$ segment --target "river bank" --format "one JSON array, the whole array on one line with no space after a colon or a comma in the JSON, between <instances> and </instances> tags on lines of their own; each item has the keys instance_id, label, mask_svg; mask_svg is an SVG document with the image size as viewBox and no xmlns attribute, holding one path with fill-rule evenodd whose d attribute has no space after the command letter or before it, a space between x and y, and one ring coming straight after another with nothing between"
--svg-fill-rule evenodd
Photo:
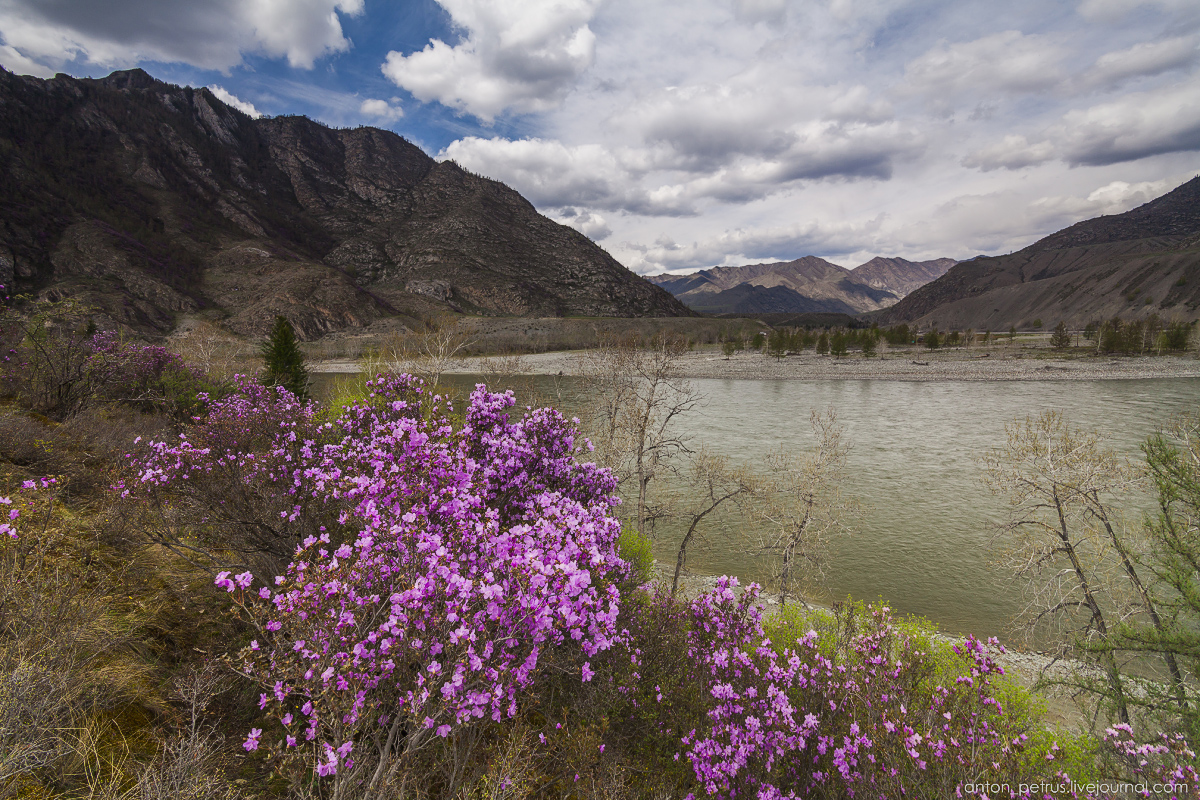
<instances>
[{"instance_id":1,"label":"river bank","mask_svg":"<svg viewBox=\"0 0 1200 800\"><path fill-rule=\"evenodd\" d=\"M681 376L698 379L826 380L953 381L1127 380L1131 379L1200 377L1200 360L1193 355L1114 357L1077 353L1062 356L1044 348L1002 346L987 350L922 351L918 350L891 351L868 359L856 354L841 359L809 352L777 359L759 353L741 352L728 357L713 349L699 349L681 356L678 365ZM567 351L524 355L456 359L445 371L452 374L501 373L511 375L581 375L584 351ZM314 362L309 368L314 372L351 374L359 370L358 362L345 359Z\"/></svg>"}]
</instances>

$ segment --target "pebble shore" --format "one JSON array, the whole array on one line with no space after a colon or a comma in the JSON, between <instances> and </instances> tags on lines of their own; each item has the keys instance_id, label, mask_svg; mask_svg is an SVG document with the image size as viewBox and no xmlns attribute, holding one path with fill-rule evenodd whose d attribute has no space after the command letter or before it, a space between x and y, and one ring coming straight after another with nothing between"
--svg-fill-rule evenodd
<instances>
[{"instance_id":1,"label":"pebble shore","mask_svg":"<svg viewBox=\"0 0 1200 800\"><path fill-rule=\"evenodd\" d=\"M681 357L679 366L682 376L698 379L835 380L956 381L1010 381L1181 378L1200 377L1200 360L1195 355L1140 357L1107 357L1088 354L1058 357L1045 348L1010 349L998 347L991 350L915 351L888 352L869 359L855 353L840 359L808 352L776 359L759 353L740 353L727 357L711 350L691 352ZM582 363L579 352L554 352L520 356L520 373L536 375L579 375ZM481 372L484 359L465 359L448 371L463 373Z\"/></svg>"}]
</instances>

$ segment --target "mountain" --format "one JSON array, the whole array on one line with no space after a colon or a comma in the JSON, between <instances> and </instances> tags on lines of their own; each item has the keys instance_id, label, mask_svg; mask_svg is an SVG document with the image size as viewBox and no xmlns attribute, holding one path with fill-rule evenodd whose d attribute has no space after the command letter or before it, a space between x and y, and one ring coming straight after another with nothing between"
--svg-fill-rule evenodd
<instances>
[{"instance_id":1,"label":"mountain","mask_svg":"<svg viewBox=\"0 0 1200 800\"><path fill-rule=\"evenodd\" d=\"M451 309L497 315L675 316L691 313L668 293L636 276L584 236L538 214L531 204L506 185L469 173L452 162L437 162L397 134L373 128L331 129L304 117L250 118L205 90L168 85L140 70L120 71L101 79L18 77L0 69L0 282L17 291L78 300L97 308L110 322L148 332L170 330L180 313L202 313L240 333L264 334L277 314L285 314L305 339L397 314L414 317Z\"/></svg>"},{"instance_id":2,"label":"mountain","mask_svg":"<svg viewBox=\"0 0 1200 800\"><path fill-rule=\"evenodd\" d=\"M921 286L940 277L956 263L955 259L945 258L919 262L913 262L900 258L875 257L869 261L854 268L851 273L858 280L874 288L888 291L900 298L904 297Z\"/></svg>"},{"instance_id":3,"label":"mountain","mask_svg":"<svg viewBox=\"0 0 1200 800\"><path fill-rule=\"evenodd\" d=\"M1015 253L997 257L980 257L960 263L873 318L883 324L910 322L941 327L1003 330L1013 326L1026 329L1040 319L1046 328L1062 320L1074 328L1115 316L1134 318L1156 313L1165 318L1200 319L1200 177L1194 178L1163 196L1126 213L1085 220L1046 237Z\"/></svg>"},{"instance_id":4,"label":"mountain","mask_svg":"<svg viewBox=\"0 0 1200 800\"><path fill-rule=\"evenodd\" d=\"M819 312L854 314L885 308L918 286L942 274L955 262L950 259L913 263L899 258L877 258L851 271L814 256L807 256L793 261L748 265L740 267L714 267L686 275L650 275L649 280L666 289L694 310L712 313L796 313Z\"/></svg>"}]
</instances>

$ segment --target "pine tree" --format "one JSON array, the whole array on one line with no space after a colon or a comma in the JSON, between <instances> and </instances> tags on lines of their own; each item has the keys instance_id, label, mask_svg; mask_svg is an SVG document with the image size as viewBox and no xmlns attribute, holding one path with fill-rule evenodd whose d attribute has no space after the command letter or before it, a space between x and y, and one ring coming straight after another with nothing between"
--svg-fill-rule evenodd
<instances>
[{"instance_id":1,"label":"pine tree","mask_svg":"<svg viewBox=\"0 0 1200 800\"><path fill-rule=\"evenodd\" d=\"M304 357L298 345L294 330L286 318L282 316L277 316L269 338L262 346L261 353L265 361L263 383L268 386L279 385L289 390L300 400L308 400L308 390L309 375L304 363Z\"/></svg>"},{"instance_id":2,"label":"pine tree","mask_svg":"<svg viewBox=\"0 0 1200 800\"><path fill-rule=\"evenodd\" d=\"M1060 321L1054 330L1050 340L1051 346L1060 350L1069 348L1071 343L1071 338L1066 325L1065 321Z\"/></svg>"}]
</instances>

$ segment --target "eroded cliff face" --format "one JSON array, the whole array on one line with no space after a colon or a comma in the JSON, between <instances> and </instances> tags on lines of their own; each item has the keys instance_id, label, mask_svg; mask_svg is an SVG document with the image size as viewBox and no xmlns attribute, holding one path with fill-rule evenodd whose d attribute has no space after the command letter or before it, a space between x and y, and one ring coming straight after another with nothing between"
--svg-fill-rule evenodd
<instances>
[{"instance_id":1,"label":"eroded cliff face","mask_svg":"<svg viewBox=\"0 0 1200 800\"><path fill-rule=\"evenodd\" d=\"M136 69L96 80L18 78L0 69L0 282L19 291L81 299L114 324L146 332L166 332L181 313L203 313L244 334L265 334L276 314L286 314L303 338L366 324L389 315L416 316L452 309L486 314L631 316L670 316L690 313L670 295L631 273L583 235L547 219L509 187L432 159L400 136L377 129L332 130L300 116L253 120L203 90L167 85Z\"/></svg>"}]
</instances>

